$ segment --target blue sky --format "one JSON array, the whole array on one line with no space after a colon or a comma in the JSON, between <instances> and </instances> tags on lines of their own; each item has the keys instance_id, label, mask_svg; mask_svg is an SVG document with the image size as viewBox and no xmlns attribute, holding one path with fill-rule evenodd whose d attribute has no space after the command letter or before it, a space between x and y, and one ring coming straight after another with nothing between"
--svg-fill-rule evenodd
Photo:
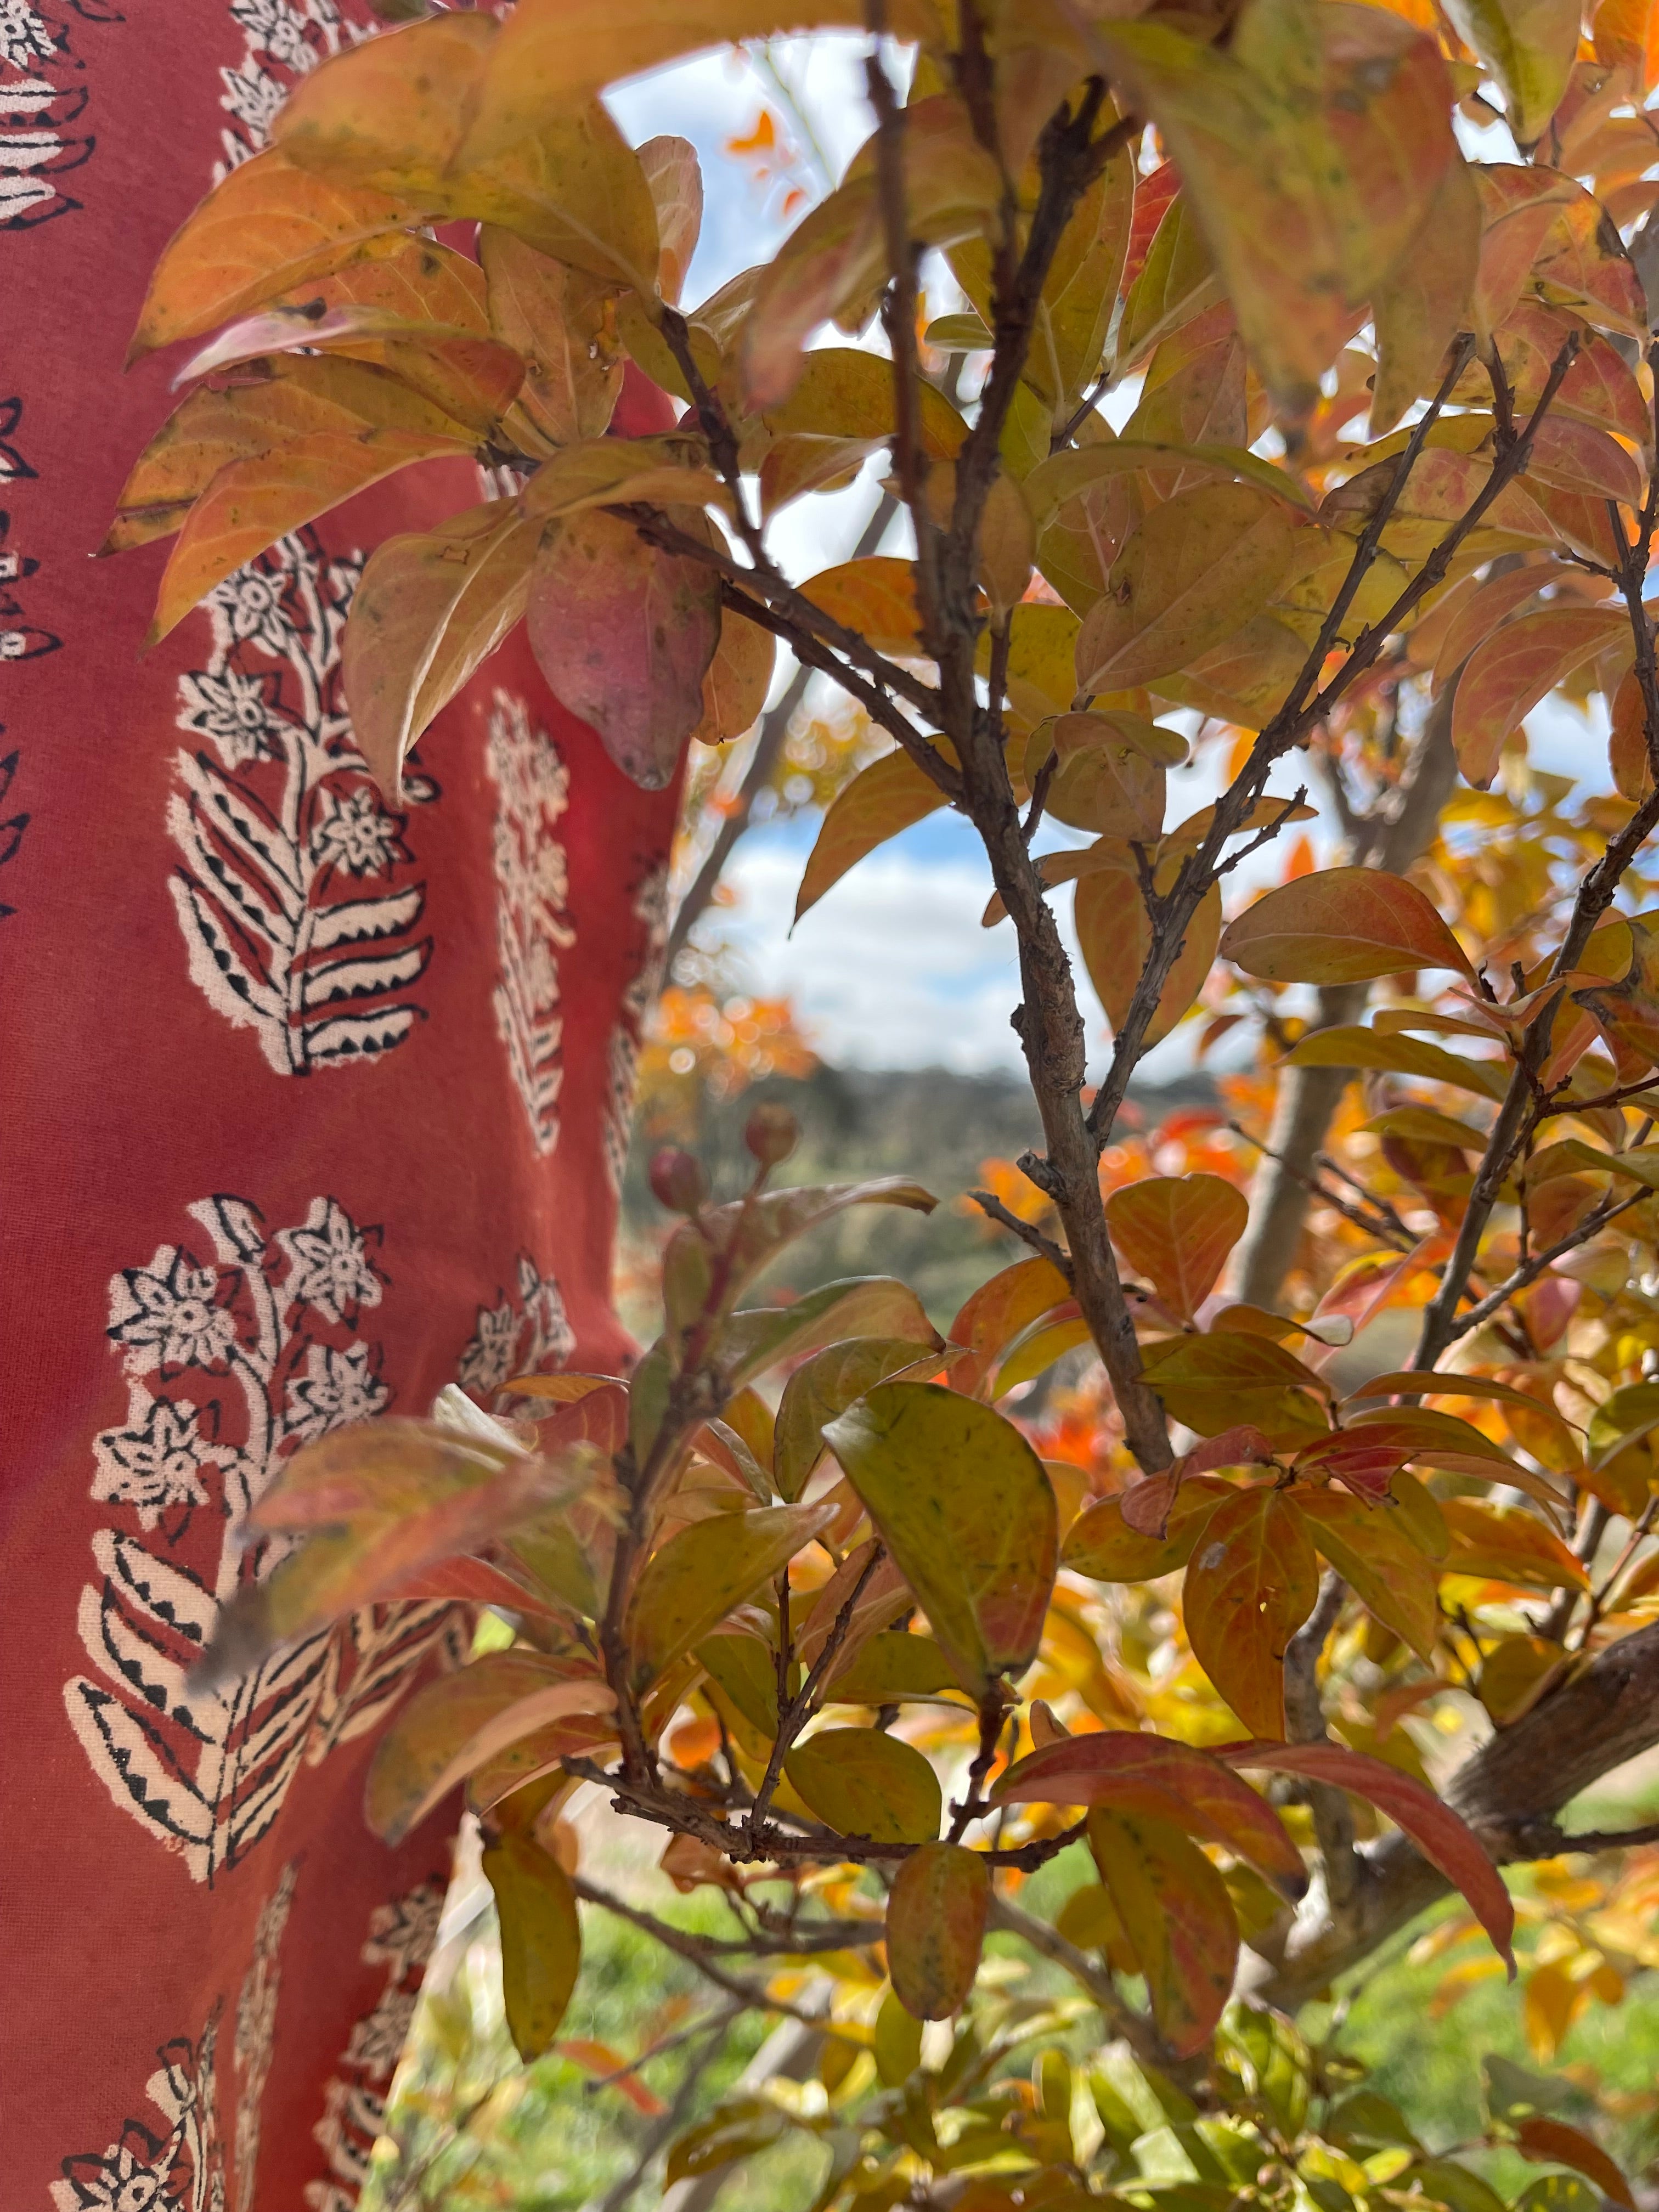
<instances>
[{"instance_id":1,"label":"blue sky","mask_svg":"<svg viewBox=\"0 0 1659 2212\"><path fill-rule=\"evenodd\" d=\"M750 833L727 875L738 902L720 918L749 988L791 995L819 1051L830 1060L877 1067L943 1064L968 1072L1022 1066L1008 1016L1018 996L1012 929L981 929L989 872L971 828L958 817L941 812L859 864L790 934L795 890L813 832L810 825L786 824ZM696 143L705 177L706 215L685 296L693 303L773 251L791 224L781 216L781 187L757 187L752 167L726 152L726 141L751 132L764 105L783 111L757 64L727 51L637 81L607 96L620 126L634 143L672 131ZM836 175L869 131L860 37L830 34L778 42L774 52L822 151L823 168ZM872 507L880 465L873 463L856 486L832 498L805 499L787 512L772 537L775 552L791 573L805 577L846 556ZM1559 707L1528 723L1539 764L1608 786L1604 728ZM1172 779L1170 819L1177 820L1215 795L1207 772L1190 769ZM1235 876L1230 912L1277 876L1283 863L1269 850ZM1168 1039L1146 1062L1153 1080L1189 1066L1194 1033L1189 1028ZM1092 1064L1099 1066L1108 1042L1103 1020L1085 988ZM1114 396L1107 410L1121 421L1135 398L1132 386ZM1297 787L1291 763L1273 781L1286 794ZM1330 827L1323 820L1307 826L1329 851ZM1069 941L1069 895L1057 902ZM809 155L800 181L816 182Z\"/></svg>"}]
</instances>

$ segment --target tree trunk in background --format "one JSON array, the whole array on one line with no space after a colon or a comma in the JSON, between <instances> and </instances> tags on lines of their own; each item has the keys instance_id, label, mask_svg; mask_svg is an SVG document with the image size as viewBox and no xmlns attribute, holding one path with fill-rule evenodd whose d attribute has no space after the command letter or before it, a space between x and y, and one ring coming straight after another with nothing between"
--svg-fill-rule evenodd
<instances>
[{"instance_id":1,"label":"tree trunk in background","mask_svg":"<svg viewBox=\"0 0 1659 2212\"><path fill-rule=\"evenodd\" d=\"M1280 1079L1268 1146L1274 1157L1264 1158L1252 1189L1249 1226L1237 1252L1233 1293L1244 1302L1273 1310L1293 1261L1311 1194L1296 1175L1310 1176L1352 1070L1301 1066L1286 1070ZM1455 781L1456 764L1449 736L1455 683L1443 690L1423 731L1391 819L1364 823L1348 845L1346 862L1404 874L1422 855L1434 838L1439 816ZM1319 990L1314 1026L1320 1029L1357 1022L1363 1013L1370 987L1361 983Z\"/></svg>"}]
</instances>

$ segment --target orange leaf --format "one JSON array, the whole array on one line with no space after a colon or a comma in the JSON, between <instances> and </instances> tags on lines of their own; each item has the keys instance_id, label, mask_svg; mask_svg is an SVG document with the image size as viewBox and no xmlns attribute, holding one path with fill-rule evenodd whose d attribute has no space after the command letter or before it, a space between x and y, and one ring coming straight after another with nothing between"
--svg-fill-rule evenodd
<instances>
[{"instance_id":1,"label":"orange leaf","mask_svg":"<svg viewBox=\"0 0 1659 2212\"><path fill-rule=\"evenodd\" d=\"M179 339L196 337L302 283L337 268L367 240L419 220L422 211L383 192L299 170L281 148L272 147L233 169L175 233L155 269L128 360Z\"/></svg>"},{"instance_id":2,"label":"orange leaf","mask_svg":"<svg viewBox=\"0 0 1659 2212\"><path fill-rule=\"evenodd\" d=\"M1623 608L1548 606L1498 630L1475 650L1464 669L1453 708L1452 737L1462 775L1478 788L1486 788L1495 773L1504 743L1534 707L1574 671L1612 645L1630 639L1629 618Z\"/></svg>"},{"instance_id":3,"label":"orange leaf","mask_svg":"<svg viewBox=\"0 0 1659 2212\"><path fill-rule=\"evenodd\" d=\"M1607 2195L1634 2212L1635 2202L1628 2180L1616 2162L1587 2135L1575 2126L1546 2116L1536 2115L1522 2119L1516 2128L1517 2144L1526 2156L1535 2162L1565 2165L1584 2175Z\"/></svg>"},{"instance_id":4,"label":"orange leaf","mask_svg":"<svg viewBox=\"0 0 1659 2212\"><path fill-rule=\"evenodd\" d=\"M1152 946L1152 933L1141 889L1126 851L1122 866L1102 866L1081 877L1074 905L1074 926L1089 975L1115 1033L1121 1030ZM1222 910L1219 887L1213 885L1204 895L1165 983L1145 1038L1149 1048L1170 1032L1195 1000L1213 964L1221 933Z\"/></svg>"},{"instance_id":5,"label":"orange leaf","mask_svg":"<svg viewBox=\"0 0 1659 2212\"><path fill-rule=\"evenodd\" d=\"M1182 1591L1182 1613L1194 1654L1222 1697L1259 1735L1282 1735L1285 1724L1283 1665L1288 1642L1312 1612L1318 1591L1318 1564L1304 1525L1276 1489L1260 1487L1239 1492L1218 1506L1188 1565Z\"/></svg>"},{"instance_id":6,"label":"orange leaf","mask_svg":"<svg viewBox=\"0 0 1659 2212\"><path fill-rule=\"evenodd\" d=\"M1369 1505L1335 1491L1297 1485L1285 1493L1288 1502L1303 1520L1316 1547L1348 1583L1369 1611L1427 1662L1431 1656L1437 1628L1437 1569L1402 1522L1401 1516L1384 1505Z\"/></svg>"},{"instance_id":7,"label":"orange leaf","mask_svg":"<svg viewBox=\"0 0 1659 2212\"><path fill-rule=\"evenodd\" d=\"M1415 1778L1384 1762L1333 1743L1285 1744L1259 1742L1218 1746L1215 1755L1233 1765L1267 1768L1341 1787L1367 1800L1396 1823L1423 1854L1466 1899L1513 1974L1513 1907L1504 1882L1470 1827Z\"/></svg>"},{"instance_id":8,"label":"orange leaf","mask_svg":"<svg viewBox=\"0 0 1659 2212\"><path fill-rule=\"evenodd\" d=\"M659 2116L668 2109L665 2102L641 2082L635 2072L623 2070L628 2063L607 2044L586 2039L559 2039L553 2046L555 2053L617 2090L640 2112L649 2118Z\"/></svg>"},{"instance_id":9,"label":"orange leaf","mask_svg":"<svg viewBox=\"0 0 1659 2212\"><path fill-rule=\"evenodd\" d=\"M1516 1506L1501 1506L1471 1499L1442 1500L1441 1509L1452 1538L1451 1547L1440 1566L1443 1572L1481 1577L1522 1587L1585 1589L1589 1586L1587 1569L1559 1537L1535 1516Z\"/></svg>"},{"instance_id":10,"label":"orange leaf","mask_svg":"<svg viewBox=\"0 0 1659 2212\"><path fill-rule=\"evenodd\" d=\"M862 768L838 793L826 811L797 894L793 920L798 921L838 879L868 853L945 805L945 793L902 749L896 749Z\"/></svg>"},{"instance_id":11,"label":"orange leaf","mask_svg":"<svg viewBox=\"0 0 1659 2212\"><path fill-rule=\"evenodd\" d=\"M1161 1297L1185 1319L1191 1320L1212 1288L1230 1253L1249 1224L1249 1202L1235 1186L1212 1174L1194 1174L1178 1177L1150 1177L1116 1190L1107 1203L1106 1214L1113 1241L1130 1265L1150 1278Z\"/></svg>"},{"instance_id":12,"label":"orange leaf","mask_svg":"<svg viewBox=\"0 0 1659 2212\"><path fill-rule=\"evenodd\" d=\"M1431 902L1415 884L1378 868L1341 867L1301 877L1267 894L1223 932L1219 952L1249 974L1278 982L1352 983L1419 968L1449 968L1474 978L1468 958Z\"/></svg>"},{"instance_id":13,"label":"orange leaf","mask_svg":"<svg viewBox=\"0 0 1659 2212\"><path fill-rule=\"evenodd\" d=\"M1271 1806L1206 1753L1175 1741L1125 1730L1108 1730L1073 1737L1060 1737L1013 1764L991 1792L997 1802L1041 1802L1080 1806L1109 1805L1166 1820L1247 1859L1292 1896L1300 1896L1306 1885L1302 1858Z\"/></svg>"}]
</instances>

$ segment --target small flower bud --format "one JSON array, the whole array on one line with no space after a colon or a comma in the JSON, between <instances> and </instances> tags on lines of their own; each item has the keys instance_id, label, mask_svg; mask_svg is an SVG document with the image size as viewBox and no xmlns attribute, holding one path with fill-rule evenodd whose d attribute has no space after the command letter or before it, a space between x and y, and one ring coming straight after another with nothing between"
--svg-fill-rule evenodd
<instances>
[{"instance_id":1,"label":"small flower bud","mask_svg":"<svg viewBox=\"0 0 1659 2212\"><path fill-rule=\"evenodd\" d=\"M763 1103L750 1113L744 1128L744 1143L749 1152L763 1167L771 1168L787 1159L796 1148L799 1133L795 1116L787 1107Z\"/></svg>"},{"instance_id":2,"label":"small flower bud","mask_svg":"<svg viewBox=\"0 0 1659 2212\"><path fill-rule=\"evenodd\" d=\"M702 1164L686 1150L672 1146L661 1149L653 1156L649 1167L649 1183L655 1198L668 1210L688 1216L696 1214L708 1196L708 1182Z\"/></svg>"}]
</instances>

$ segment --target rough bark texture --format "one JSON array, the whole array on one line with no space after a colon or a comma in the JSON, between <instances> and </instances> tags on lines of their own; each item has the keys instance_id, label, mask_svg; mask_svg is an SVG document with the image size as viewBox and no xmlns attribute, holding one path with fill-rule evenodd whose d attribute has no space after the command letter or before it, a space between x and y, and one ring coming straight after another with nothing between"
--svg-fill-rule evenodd
<instances>
[{"instance_id":1,"label":"rough bark texture","mask_svg":"<svg viewBox=\"0 0 1659 2212\"><path fill-rule=\"evenodd\" d=\"M1659 1744L1659 1627L1657 1624L1613 1644L1512 1726L1497 1734L1454 1775L1444 1793L1498 1863L1536 1859L1571 1847L1553 1817L1586 1789L1626 1761ZM1340 1909L1314 1893L1286 1929L1276 1955L1263 1957L1254 1993L1289 2011L1310 1999L1448 1890L1449 1881L1419 1855L1402 1832L1395 1832L1356 1854L1358 1878Z\"/></svg>"}]
</instances>

